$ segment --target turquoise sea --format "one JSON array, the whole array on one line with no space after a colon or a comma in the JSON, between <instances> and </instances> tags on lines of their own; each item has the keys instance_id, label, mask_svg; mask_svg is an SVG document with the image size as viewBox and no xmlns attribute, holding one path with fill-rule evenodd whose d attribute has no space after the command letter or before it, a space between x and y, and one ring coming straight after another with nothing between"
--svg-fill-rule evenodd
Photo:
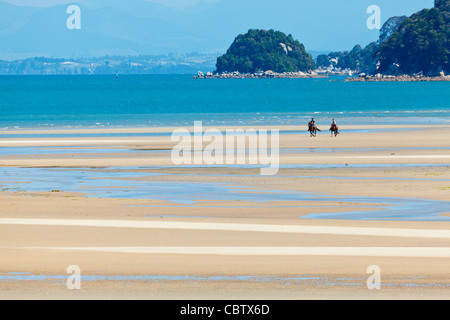
<instances>
[{"instance_id":1,"label":"turquoise sea","mask_svg":"<svg viewBox=\"0 0 450 320\"><path fill-rule=\"evenodd\" d=\"M119 127L190 126L195 121L203 121L205 125L298 125L304 127L310 118L314 117L318 123L328 126L332 118L336 118L339 124L450 124L450 82L391 82L373 83L343 82L343 77L323 79L193 79L188 75L126 75L100 76L0 76L0 128L9 130L42 128Z\"/></svg>"}]
</instances>

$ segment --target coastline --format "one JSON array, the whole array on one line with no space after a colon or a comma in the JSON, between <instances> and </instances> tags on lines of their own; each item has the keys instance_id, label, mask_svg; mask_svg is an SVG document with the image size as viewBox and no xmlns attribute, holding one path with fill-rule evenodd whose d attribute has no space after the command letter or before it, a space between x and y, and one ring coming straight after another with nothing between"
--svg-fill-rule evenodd
<instances>
[{"instance_id":1,"label":"coastline","mask_svg":"<svg viewBox=\"0 0 450 320\"><path fill-rule=\"evenodd\" d=\"M344 80L344 81L349 82L443 82L450 81L450 76L441 75L439 76L430 76L408 75L393 76L391 75L380 75L382 74L375 75L364 75L364 74L357 77L351 77Z\"/></svg>"},{"instance_id":2,"label":"coastline","mask_svg":"<svg viewBox=\"0 0 450 320\"><path fill-rule=\"evenodd\" d=\"M350 76L343 80L345 82L445 82L450 81L450 76L443 75L435 76L411 75L398 75L400 76L378 74L376 75L371 75L361 74L358 76L351 76L352 74L357 74L357 72L315 72L295 72L277 73L270 71L255 73L241 73L237 72L223 73L220 74L209 72L205 74L199 71L197 75L192 77L194 79L328 79L335 76Z\"/></svg>"},{"instance_id":3,"label":"coastline","mask_svg":"<svg viewBox=\"0 0 450 320\"><path fill-rule=\"evenodd\" d=\"M237 72L225 73L221 73L221 74L209 72L205 74L198 72L197 76L193 76L193 79L299 79L322 78L328 78L328 75L320 75L315 72L292 72L278 73L270 71L264 71L266 72L254 73L241 73Z\"/></svg>"}]
</instances>

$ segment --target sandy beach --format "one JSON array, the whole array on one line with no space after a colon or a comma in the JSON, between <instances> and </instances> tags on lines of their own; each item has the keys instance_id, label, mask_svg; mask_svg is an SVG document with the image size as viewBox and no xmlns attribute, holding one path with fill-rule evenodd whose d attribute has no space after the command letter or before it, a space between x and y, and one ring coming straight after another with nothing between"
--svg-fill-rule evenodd
<instances>
[{"instance_id":1,"label":"sandy beach","mask_svg":"<svg viewBox=\"0 0 450 320\"><path fill-rule=\"evenodd\" d=\"M259 166L221 165L174 165L170 155L174 146L170 134L174 128L126 128L55 130L0 130L0 187L0 299L117 299L449 299L450 292L450 126L369 125L365 126L341 126L341 135L332 138L326 128L312 139L303 127L263 127L280 130L280 168L276 176L261 176ZM66 284L68 277L67 268L74 265L81 269L81 290L69 290ZM378 266L381 271L381 290L368 290L369 266Z\"/></svg>"}]
</instances>

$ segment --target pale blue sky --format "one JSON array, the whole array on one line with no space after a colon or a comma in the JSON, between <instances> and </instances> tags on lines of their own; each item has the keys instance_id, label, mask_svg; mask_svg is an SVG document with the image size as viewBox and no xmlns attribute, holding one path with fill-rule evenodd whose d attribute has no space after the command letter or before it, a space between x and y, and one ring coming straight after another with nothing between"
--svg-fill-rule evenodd
<instances>
[{"instance_id":1,"label":"pale blue sky","mask_svg":"<svg viewBox=\"0 0 450 320\"><path fill-rule=\"evenodd\" d=\"M249 29L276 29L292 35L304 44L308 51L336 51L351 50L354 45L359 44L364 46L378 39L379 30L369 30L365 24L369 16L366 11L370 5L378 5L381 9L381 19L383 24L391 16L410 15L424 8L432 8L434 0L80 0L76 1L64 0L0 0L0 59L8 59L31 56L74 57L107 54L155 54L197 52L211 53L224 52L238 34L244 33ZM82 30L70 31L66 29L67 12L67 4L78 3L82 10Z\"/></svg>"},{"instance_id":2,"label":"pale blue sky","mask_svg":"<svg viewBox=\"0 0 450 320\"><path fill-rule=\"evenodd\" d=\"M46 7L61 4L68 4L76 2L83 2L86 0L80 0L76 1L70 0L0 0L0 1L7 2L12 4L33 6L40 7ZM188 7L202 1L207 2L212 2L227 1L225 0L146 0L146 1L165 5L173 7L182 8ZM403 8L408 11L408 7L416 9L418 3L422 3L424 8L432 5L433 1L422 0L420 1L411 1L394 0L394 5L401 9ZM351 2L351 0L335 0L338 2ZM123 0L129 2L131 6L134 0ZM372 4L376 5L376 3L381 1L373 0ZM281 5L283 2L282 0L277 0ZM313 1L320 2L320 0L315 0Z\"/></svg>"},{"instance_id":3,"label":"pale blue sky","mask_svg":"<svg viewBox=\"0 0 450 320\"><path fill-rule=\"evenodd\" d=\"M76 2L81 3L85 0L72 1L74 0L0 0L5 2L17 5L24 5L38 7L48 7L56 5L65 4L70 4ZM181 9L192 6L196 4L202 0L145 0L149 2L157 3L172 7ZM217 2L221 0L204 0L202 1L209 2ZM133 1L134 0L125 0L132 4Z\"/></svg>"}]
</instances>

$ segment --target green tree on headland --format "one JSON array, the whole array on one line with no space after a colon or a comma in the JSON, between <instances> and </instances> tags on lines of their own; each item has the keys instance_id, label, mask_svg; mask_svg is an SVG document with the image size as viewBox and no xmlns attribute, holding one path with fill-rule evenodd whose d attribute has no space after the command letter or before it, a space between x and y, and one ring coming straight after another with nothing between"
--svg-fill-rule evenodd
<instances>
[{"instance_id":1,"label":"green tree on headland","mask_svg":"<svg viewBox=\"0 0 450 320\"><path fill-rule=\"evenodd\" d=\"M333 52L327 55L319 55L316 60L316 66L319 68L325 68L331 67L338 68L342 70L347 69L357 72L362 72L369 73L376 69L376 62L374 56L378 50L378 46L376 42L372 42L363 49L360 45L356 45L349 53L348 51L342 52Z\"/></svg>"},{"instance_id":2,"label":"green tree on headland","mask_svg":"<svg viewBox=\"0 0 450 320\"><path fill-rule=\"evenodd\" d=\"M441 71L450 72L450 0L436 0L434 9L425 9L413 15L402 23L397 31L385 42L381 44L378 54L378 58L380 63L379 72L384 73L389 73L393 70L398 69L397 72L410 74L422 72L425 74L432 74Z\"/></svg>"},{"instance_id":3,"label":"green tree on headland","mask_svg":"<svg viewBox=\"0 0 450 320\"><path fill-rule=\"evenodd\" d=\"M311 55L307 53L303 44L296 40L290 35L287 36L282 32L271 30L260 30L255 29L249 30L247 34L238 36L228 50L226 54L217 59L216 70L217 73L229 72L252 73L260 72L269 70L280 73L287 72L309 71L315 69L315 65Z\"/></svg>"}]
</instances>

